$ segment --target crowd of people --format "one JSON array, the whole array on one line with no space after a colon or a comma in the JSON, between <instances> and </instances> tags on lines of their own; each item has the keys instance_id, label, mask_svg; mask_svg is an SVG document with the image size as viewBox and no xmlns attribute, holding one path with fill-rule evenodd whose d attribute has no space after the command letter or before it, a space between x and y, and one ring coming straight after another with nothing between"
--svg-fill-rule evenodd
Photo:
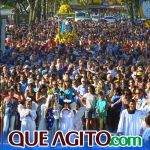
<instances>
[{"instance_id":1,"label":"crowd of people","mask_svg":"<svg viewBox=\"0 0 150 150\"><path fill-rule=\"evenodd\" d=\"M23 26L6 26L6 32L5 49L0 59L1 65L0 80L1 120L3 120L3 133L7 135L11 131L17 129L24 131L27 130L49 130L52 137L59 128L65 133L70 130L99 130L103 129L125 135L143 135L147 137L150 132L150 117L149 113L150 109L150 29L143 24L136 26L128 22L117 23L85 22L80 22L74 23L74 28L78 37L78 41L73 44L63 44L55 42L55 37L57 32L58 24L54 19L49 19L47 22L34 25L30 31L26 32Z\"/></svg>"}]
</instances>

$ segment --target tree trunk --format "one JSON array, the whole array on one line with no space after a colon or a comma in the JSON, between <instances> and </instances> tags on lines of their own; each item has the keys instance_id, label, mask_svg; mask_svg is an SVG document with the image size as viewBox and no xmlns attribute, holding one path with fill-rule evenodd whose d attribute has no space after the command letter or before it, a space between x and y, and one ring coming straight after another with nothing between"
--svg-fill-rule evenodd
<instances>
[{"instance_id":1,"label":"tree trunk","mask_svg":"<svg viewBox=\"0 0 150 150\"><path fill-rule=\"evenodd\" d=\"M54 16L56 13L56 2L54 2Z\"/></svg>"},{"instance_id":2,"label":"tree trunk","mask_svg":"<svg viewBox=\"0 0 150 150\"><path fill-rule=\"evenodd\" d=\"M29 20L29 26L31 27L38 19L39 10L41 10L40 7L41 9L40 0L31 1L29 0L28 1L30 7Z\"/></svg>"},{"instance_id":3,"label":"tree trunk","mask_svg":"<svg viewBox=\"0 0 150 150\"><path fill-rule=\"evenodd\" d=\"M33 8L30 6L29 19L29 27L33 26L32 25L32 18L33 12Z\"/></svg>"},{"instance_id":4,"label":"tree trunk","mask_svg":"<svg viewBox=\"0 0 150 150\"><path fill-rule=\"evenodd\" d=\"M19 25L20 19L19 15L19 11L16 7L15 9L15 24L18 25Z\"/></svg>"},{"instance_id":5,"label":"tree trunk","mask_svg":"<svg viewBox=\"0 0 150 150\"><path fill-rule=\"evenodd\" d=\"M41 0L39 0L38 7L37 17L37 21L40 22L41 18L41 11L42 13L41 8Z\"/></svg>"},{"instance_id":6,"label":"tree trunk","mask_svg":"<svg viewBox=\"0 0 150 150\"><path fill-rule=\"evenodd\" d=\"M43 16L45 22L46 19L46 0L44 0L43 5Z\"/></svg>"}]
</instances>

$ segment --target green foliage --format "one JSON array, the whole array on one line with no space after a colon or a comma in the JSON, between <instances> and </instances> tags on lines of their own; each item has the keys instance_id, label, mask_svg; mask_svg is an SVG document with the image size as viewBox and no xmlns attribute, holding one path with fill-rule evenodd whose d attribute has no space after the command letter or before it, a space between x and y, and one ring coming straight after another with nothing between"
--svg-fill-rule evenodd
<instances>
[{"instance_id":1,"label":"green foliage","mask_svg":"<svg viewBox=\"0 0 150 150\"><path fill-rule=\"evenodd\" d=\"M91 2L91 0L77 0L77 2L81 5L83 9L87 11L88 7L88 6Z\"/></svg>"},{"instance_id":2,"label":"green foliage","mask_svg":"<svg viewBox=\"0 0 150 150\"><path fill-rule=\"evenodd\" d=\"M26 3L26 0L1 0L2 5L5 5L10 6L15 8L16 6L16 4L21 3L19 4L24 3Z\"/></svg>"},{"instance_id":3,"label":"green foliage","mask_svg":"<svg viewBox=\"0 0 150 150\"><path fill-rule=\"evenodd\" d=\"M137 17L139 13L140 5L139 0L121 0L122 3L127 6L128 12L129 16L130 15L132 23L133 22L134 24L134 22ZM148 0L142 0L145 1L150 1Z\"/></svg>"}]
</instances>

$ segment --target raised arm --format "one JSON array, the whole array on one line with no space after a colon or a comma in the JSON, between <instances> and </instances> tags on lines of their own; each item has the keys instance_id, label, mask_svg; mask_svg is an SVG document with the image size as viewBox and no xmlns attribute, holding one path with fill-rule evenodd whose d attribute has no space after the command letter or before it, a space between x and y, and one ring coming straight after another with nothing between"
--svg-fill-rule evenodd
<instances>
[{"instance_id":1,"label":"raised arm","mask_svg":"<svg viewBox=\"0 0 150 150\"><path fill-rule=\"evenodd\" d=\"M113 104L111 104L111 107L113 107L117 104L121 102L122 102L122 97Z\"/></svg>"}]
</instances>

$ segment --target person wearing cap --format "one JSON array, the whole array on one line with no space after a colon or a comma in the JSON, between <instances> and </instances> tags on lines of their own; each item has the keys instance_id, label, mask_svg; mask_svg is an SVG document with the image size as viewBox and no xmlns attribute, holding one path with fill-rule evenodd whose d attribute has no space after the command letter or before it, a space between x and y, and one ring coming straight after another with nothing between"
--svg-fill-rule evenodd
<instances>
[{"instance_id":1,"label":"person wearing cap","mask_svg":"<svg viewBox=\"0 0 150 150\"><path fill-rule=\"evenodd\" d=\"M8 96L4 98L4 102L3 100L5 112L4 113L3 129L4 137L8 135L7 134L15 129L15 123L17 112L18 101L14 96L15 92L14 88L10 88L8 91Z\"/></svg>"}]
</instances>

